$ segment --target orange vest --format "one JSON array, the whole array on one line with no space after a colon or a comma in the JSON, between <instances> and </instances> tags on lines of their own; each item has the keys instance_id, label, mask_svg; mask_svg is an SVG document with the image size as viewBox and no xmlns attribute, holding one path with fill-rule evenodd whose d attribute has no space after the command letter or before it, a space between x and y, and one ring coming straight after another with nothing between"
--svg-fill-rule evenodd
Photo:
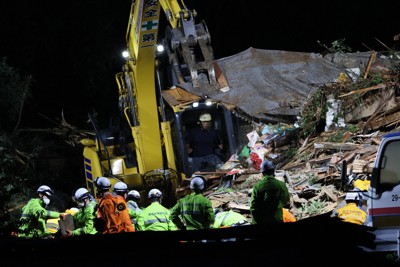
<instances>
[{"instance_id":1,"label":"orange vest","mask_svg":"<svg viewBox=\"0 0 400 267\"><path fill-rule=\"evenodd\" d=\"M135 232L135 229L132 223L129 215L128 208L126 202L124 198L120 196L114 196L111 194L106 194L100 201L97 208L96 217L104 221L104 225L103 234L111 234L125 232Z\"/></svg>"}]
</instances>

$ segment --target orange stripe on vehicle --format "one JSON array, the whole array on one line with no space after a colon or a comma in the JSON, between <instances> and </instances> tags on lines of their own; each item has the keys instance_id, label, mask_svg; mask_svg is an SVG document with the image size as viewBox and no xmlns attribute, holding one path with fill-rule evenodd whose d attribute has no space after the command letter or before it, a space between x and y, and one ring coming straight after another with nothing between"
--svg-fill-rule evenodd
<instances>
[{"instance_id":1,"label":"orange stripe on vehicle","mask_svg":"<svg viewBox=\"0 0 400 267\"><path fill-rule=\"evenodd\" d=\"M389 215L400 215L400 207L388 207L384 208L373 208L369 209L369 214L372 216Z\"/></svg>"}]
</instances>

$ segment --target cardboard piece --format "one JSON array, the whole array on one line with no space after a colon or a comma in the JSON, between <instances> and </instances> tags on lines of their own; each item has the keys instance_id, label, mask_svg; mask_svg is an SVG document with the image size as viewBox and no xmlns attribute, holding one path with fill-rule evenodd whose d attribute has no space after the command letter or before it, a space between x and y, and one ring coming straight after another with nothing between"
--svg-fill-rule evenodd
<instances>
[{"instance_id":1,"label":"cardboard piece","mask_svg":"<svg viewBox=\"0 0 400 267\"><path fill-rule=\"evenodd\" d=\"M75 229L74 221L73 220L73 216L71 214L67 214L64 220L62 219L59 220L59 225L62 236L67 235L67 232L65 231L69 230L71 231Z\"/></svg>"}]
</instances>

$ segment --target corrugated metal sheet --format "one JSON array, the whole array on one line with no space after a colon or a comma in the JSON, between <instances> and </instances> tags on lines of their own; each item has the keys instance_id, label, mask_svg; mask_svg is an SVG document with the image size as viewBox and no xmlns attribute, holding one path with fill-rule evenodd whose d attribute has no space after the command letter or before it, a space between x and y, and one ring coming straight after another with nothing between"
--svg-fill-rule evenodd
<instances>
[{"instance_id":1,"label":"corrugated metal sheet","mask_svg":"<svg viewBox=\"0 0 400 267\"><path fill-rule=\"evenodd\" d=\"M226 93L214 88L193 88L189 86L185 89L198 96L206 96L237 107L249 116L268 121L274 122L293 121L296 116L300 114L302 106L310 95L322 85L335 82L341 72L345 72L346 68L365 67L370 55L370 52L339 54L330 54L323 56L322 54L249 48L242 52L229 57L218 59L217 62L228 81L230 90Z\"/></svg>"}]
</instances>

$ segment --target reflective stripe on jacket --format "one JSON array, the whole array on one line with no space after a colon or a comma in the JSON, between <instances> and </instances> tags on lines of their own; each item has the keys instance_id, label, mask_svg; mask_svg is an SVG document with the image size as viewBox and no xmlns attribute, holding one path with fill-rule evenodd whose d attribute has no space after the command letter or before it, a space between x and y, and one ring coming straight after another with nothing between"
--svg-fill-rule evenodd
<instances>
[{"instance_id":1,"label":"reflective stripe on jacket","mask_svg":"<svg viewBox=\"0 0 400 267\"><path fill-rule=\"evenodd\" d=\"M20 220L21 224L19 228L18 237L30 238L35 237L42 238L53 234L47 230L46 225L46 219L51 218L59 218L60 214L57 212L46 210L44 207L44 202L39 198L33 198L22 208L22 212Z\"/></svg>"},{"instance_id":2,"label":"reflective stripe on jacket","mask_svg":"<svg viewBox=\"0 0 400 267\"><path fill-rule=\"evenodd\" d=\"M181 230L184 226L188 230L205 229L209 229L214 221L215 217L211 202L211 201L202 195L202 193L194 193L194 192L180 199L171 210L171 219Z\"/></svg>"},{"instance_id":3,"label":"reflective stripe on jacket","mask_svg":"<svg viewBox=\"0 0 400 267\"><path fill-rule=\"evenodd\" d=\"M238 226L250 224L247 220L242 214L229 210L230 211L219 212L215 217L213 228L228 227Z\"/></svg>"},{"instance_id":4,"label":"reflective stripe on jacket","mask_svg":"<svg viewBox=\"0 0 400 267\"><path fill-rule=\"evenodd\" d=\"M141 214L142 209L140 209L136 202L132 200L130 200L126 203L128 204L129 214L132 223L135 227L135 230L138 230L139 228L138 224L137 223L137 218L139 214L140 212Z\"/></svg>"},{"instance_id":5,"label":"reflective stripe on jacket","mask_svg":"<svg viewBox=\"0 0 400 267\"><path fill-rule=\"evenodd\" d=\"M82 208L80 208L78 212L73 215L73 217L75 228L72 232L72 235L77 236L77 235L90 234L96 234L97 232L94 225L95 215L94 210L96 203L95 201L91 201Z\"/></svg>"},{"instance_id":6,"label":"reflective stripe on jacket","mask_svg":"<svg viewBox=\"0 0 400 267\"><path fill-rule=\"evenodd\" d=\"M170 211L158 202L152 202L151 204L140 212L137 218L137 223L139 227L139 231L168 231L177 230L175 224L169 219Z\"/></svg>"}]
</instances>

